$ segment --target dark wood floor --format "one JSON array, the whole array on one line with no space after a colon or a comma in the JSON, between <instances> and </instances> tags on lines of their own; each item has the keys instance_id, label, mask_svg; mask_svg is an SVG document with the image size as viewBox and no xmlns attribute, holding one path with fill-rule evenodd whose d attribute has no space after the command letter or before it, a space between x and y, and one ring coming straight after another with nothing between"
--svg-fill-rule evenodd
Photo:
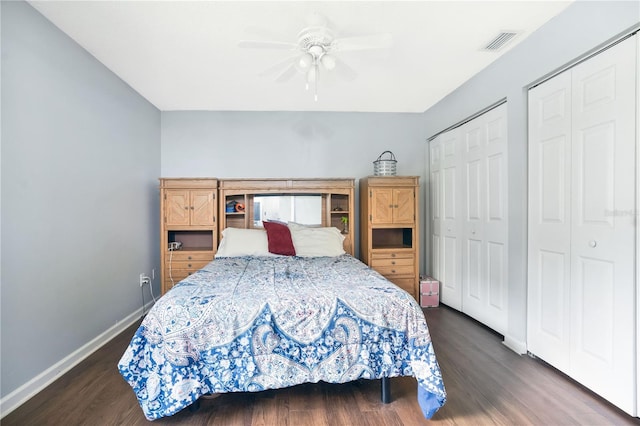
<instances>
[{"instance_id":1,"label":"dark wood floor","mask_svg":"<svg viewBox=\"0 0 640 426\"><path fill-rule=\"evenodd\" d=\"M550 367L527 356L518 356L503 345L499 336L458 312L445 307L425 310L448 393L448 402L431 420L430 424L457 425L611 425L640 424L640 420L629 416ZM392 378L391 382L393 402L386 405L380 403L380 381L360 381L344 385L310 384L287 389L248 394L230 394L202 402L200 410L194 413L185 410L170 418L158 420L153 424L210 425L400 425L429 424L421 415L416 399L416 384L413 378ZM132 391L117 372L117 363L134 332L133 327L113 340L36 396L1 420L1 425L136 425L149 423L144 417Z\"/></svg>"}]
</instances>

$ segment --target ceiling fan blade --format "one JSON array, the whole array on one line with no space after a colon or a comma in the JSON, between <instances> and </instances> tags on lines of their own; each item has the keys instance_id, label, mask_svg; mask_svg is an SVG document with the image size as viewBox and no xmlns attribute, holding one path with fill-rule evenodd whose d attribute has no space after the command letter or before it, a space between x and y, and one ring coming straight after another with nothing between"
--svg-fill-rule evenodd
<instances>
[{"instance_id":1,"label":"ceiling fan blade","mask_svg":"<svg viewBox=\"0 0 640 426\"><path fill-rule=\"evenodd\" d=\"M297 72L297 70L294 63L292 63L274 80L279 83L285 82L291 79Z\"/></svg>"},{"instance_id":2,"label":"ceiling fan blade","mask_svg":"<svg viewBox=\"0 0 640 426\"><path fill-rule=\"evenodd\" d=\"M244 40L238 41L238 47L245 48L273 49L294 50L298 48L298 45L294 43L273 41Z\"/></svg>"},{"instance_id":3,"label":"ceiling fan blade","mask_svg":"<svg viewBox=\"0 0 640 426\"><path fill-rule=\"evenodd\" d=\"M353 68L346 64L343 60L337 58L335 59L336 63L335 72L342 78L347 81L351 81L356 79L358 74Z\"/></svg>"},{"instance_id":4,"label":"ceiling fan blade","mask_svg":"<svg viewBox=\"0 0 640 426\"><path fill-rule=\"evenodd\" d=\"M296 56L291 56L283 60L278 62L262 71L258 75L262 77L272 74L282 69L285 65L289 65L294 64L299 59L299 55L294 55Z\"/></svg>"},{"instance_id":5,"label":"ceiling fan blade","mask_svg":"<svg viewBox=\"0 0 640 426\"><path fill-rule=\"evenodd\" d=\"M353 51L358 50L381 49L392 47L393 40L391 34L385 34L379 34L364 36L347 37L335 39L332 44L332 50L339 51Z\"/></svg>"}]
</instances>

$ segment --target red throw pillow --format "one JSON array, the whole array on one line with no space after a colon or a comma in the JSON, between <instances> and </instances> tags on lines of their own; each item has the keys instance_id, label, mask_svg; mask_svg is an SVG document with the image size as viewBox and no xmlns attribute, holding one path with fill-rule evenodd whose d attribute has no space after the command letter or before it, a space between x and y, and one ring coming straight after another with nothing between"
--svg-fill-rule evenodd
<instances>
[{"instance_id":1,"label":"red throw pillow","mask_svg":"<svg viewBox=\"0 0 640 426\"><path fill-rule=\"evenodd\" d=\"M267 233L268 243L268 248L269 252L274 254L295 256L296 254L292 240L290 231L287 225L285 224L273 221L263 221L263 225Z\"/></svg>"}]
</instances>

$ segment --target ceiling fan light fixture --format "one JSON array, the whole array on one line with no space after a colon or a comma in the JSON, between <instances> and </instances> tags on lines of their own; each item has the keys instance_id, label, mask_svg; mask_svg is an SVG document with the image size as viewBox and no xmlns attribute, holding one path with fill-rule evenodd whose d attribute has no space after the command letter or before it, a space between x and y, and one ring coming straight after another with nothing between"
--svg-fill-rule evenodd
<instances>
[{"instance_id":1,"label":"ceiling fan light fixture","mask_svg":"<svg viewBox=\"0 0 640 426\"><path fill-rule=\"evenodd\" d=\"M305 69L309 68L313 63L314 59L312 55L309 53L304 53L300 58L298 63L300 67L300 68Z\"/></svg>"},{"instance_id":2,"label":"ceiling fan light fixture","mask_svg":"<svg viewBox=\"0 0 640 426\"><path fill-rule=\"evenodd\" d=\"M333 56L328 54L324 54L321 58L320 61L323 66L326 70L333 70L336 66L336 60Z\"/></svg>"}]
</instances>

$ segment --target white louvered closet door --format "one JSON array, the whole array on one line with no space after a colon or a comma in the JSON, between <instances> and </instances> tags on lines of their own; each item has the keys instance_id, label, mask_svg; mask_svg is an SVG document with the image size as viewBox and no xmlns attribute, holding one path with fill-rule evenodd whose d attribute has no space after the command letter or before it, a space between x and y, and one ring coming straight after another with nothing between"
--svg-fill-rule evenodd
<instances>
[{"instance_id":1,"label":"white louvered closet door","mask_svg":"<svg viewBox=\"0 0 640 426\"><path fill-rule=\"evenodd\" d=\"M635 312L636 166L636 38L632 37L591 58L530 91L529 311L528 350L555 366L632 415L636 415L636 316Z\"/></svg>"}]
</instances>

